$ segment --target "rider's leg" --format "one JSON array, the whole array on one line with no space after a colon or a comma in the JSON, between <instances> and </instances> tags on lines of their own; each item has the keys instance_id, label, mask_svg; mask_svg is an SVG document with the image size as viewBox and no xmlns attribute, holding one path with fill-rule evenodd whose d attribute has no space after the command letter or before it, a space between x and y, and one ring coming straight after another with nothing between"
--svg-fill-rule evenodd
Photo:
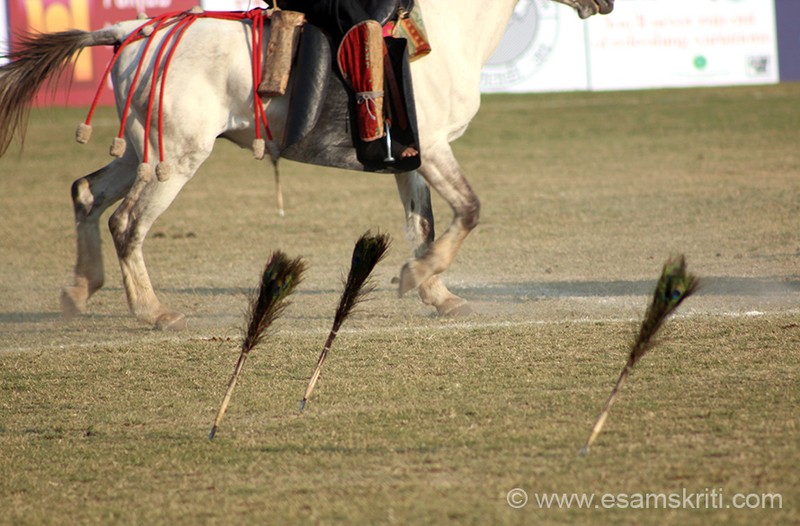
<instances>
[{"instance_id":1,"label":"rider's leg","mask_svg":"<svg viewBox=\"0 0 800 526\"><path fill-rule=\"evenodd\" d=\"M359 149L360 157L369 161L383 161L387 156L385 141L380 141L386 134L384 115L384 44L381 26L375 20L366 20L355 25L344 35L337 54L337 60L341 73L356 94L356 116L361 144ZM415 148L394 143L391 152L393 157L411 157L419 154Z\"/></svg>"}]
</instances>

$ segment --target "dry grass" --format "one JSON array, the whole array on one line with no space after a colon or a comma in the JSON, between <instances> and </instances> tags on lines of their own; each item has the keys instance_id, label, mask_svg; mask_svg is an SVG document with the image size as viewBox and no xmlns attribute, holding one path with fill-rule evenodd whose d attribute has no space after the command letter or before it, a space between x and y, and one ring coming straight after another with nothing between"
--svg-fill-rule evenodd
<instances>
[{"instance_id":1,"label":"dry grass","mask_svg":"<svg viewBox=\"0 0 800 526\"><path fill-rule=\"evenodd\" d=\"M405 258L400 208L392 177L340 172L287 164L283 168L288 216L276 217L270 172L244 152L223 143L152 231L145 248L155 287L170 306L188 313L190 328L183 334L159 334L137 324L127 313L111 243L106 242L107 287L93 297L92 314L68 324L58 317L58 291L69 279L75 251L68 185L103 162L116 124L110 111L96 121L93 142L82 148L69 141L83 110L36 110L25 150L0 160L0 449L0 524L195 523L566 523L739 524L799 522L798 423L800 360L800 227L799 85L725 89L487 97L477 122L456 148L483 205L481 225L468 240L447 279L452 288L472 301L477 314L464 320L438 320L413 296L397 300L391 281ZM311 270L273 338L254 351L215 442L205 440L237 353L247 289L254 286L268 253L277 248L307 258ZM621 367L664 258L685 252L691 271L706 278L707 286L666 326L665 341L639 364L587 459L576 455ZM337 340L316 393L302 417L295 411L333 316L354 240L368 228L392 233L396 246L376 273L378 288ZM722 489L727 505L736 493L781 493L783 509L543 510L534 504L535 493L681 493ZM506 505L506 492L524 487L532 501L520 511ZM443 203L436 199L440 230L449 218Z\"/></svg>"}]
</instances>

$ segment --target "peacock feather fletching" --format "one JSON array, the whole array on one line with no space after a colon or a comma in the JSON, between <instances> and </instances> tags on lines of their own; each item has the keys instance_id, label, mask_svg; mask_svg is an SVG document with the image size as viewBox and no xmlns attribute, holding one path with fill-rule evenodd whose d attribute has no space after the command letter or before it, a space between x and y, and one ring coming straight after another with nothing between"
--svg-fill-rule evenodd
<instances>
[{"instance_id":1,"label":"peacock feather fletching","mask_svg":"<svg viewBox=\"0 0 800 526\"><path fill-rule=\"evenodd\" d=\"M339 305L335 314L333 330L337 330L340 325L349 315L355 306L364 300L367 295L375 288L374 284L369 283L369 278L376 265L384 258L390 245L390 239L388 234L380 234L372 235L369 230L357 240L352 256L351 264Z\"/></svg>"},{"instance_id":2,"label":"peacock feather fletching","mask_svg":"<svg viewBox=\"0 0 800 526\"><path fill-rule=\"evenodd\" d=\"M229 403L234 388L247 357L252 350L261 342L274 321L281 315L289 304L287 300L301 281L306 266L302 258L289 259L282 251L276 251L270 258L263 271L258 292L251 295L247 316L248 322L244 332L240 354L216 418L209 435L210 440L214 438L215 434Z\"/></svg>"},{"instance_id":3,"label":"peacock feather fletching","mask_svg":"<svg viewBox=\"0 0 800 526\"><path fill-rule=\"evenodd\" d=\"M627 361L620 375L592 429L589 438L580 453L583 457L588 453L588 449L602 430L611 408L622 386L635 365L656 343L654 337L665 321L685 299L694 293L698 289L700 282L696 277L686 271L685 256L670 258L665 264L636 339L632 345Z\"/></svg>"},{"instance_id":4,"label":"peacock feather fletching","mask_svg":"<svg viewBox=\"0 0 800 526\"><path fill-rule=\"evenodd\" d=\"M282 251L276 251L271 257L264 270L257 294L251 296L247 317L249 321L246 328L242 344L242 351L247 353L259 344L265 335L267 330L271 325L283 312L289 304L286 300L300 282L306 267L302 258L289 259Z\"/></svg>"},{"instance_id":5,"label":"peacock feather fletching","mask_svg":"<svg viewBox=\"0 0 800 526\"><path fill-rule=\"evenodd\" d=\"M318 379L324 362L340 327L353 310L355 306L362 302L374 288L373 284L369 283L369 278L374 268L385 256L391 243L389 235L379 233L375 235L368 231L357 240L353 251L350 268L336 312L331 330L318 360L316 368L310 380L300 405L300 410L302 411L313 390Z\"/></svg>"},{"instance_id":6,"label":"peacock feather fletching","mask_svg":"<svg viewBox=\"0 0 800 526\"><path fill-rule=\"evenodd\" d=\"M696 291L699 285L699 280L693 275L686 271L685 257L682 255L677 257L669 259L664 265L661 276L655 289L652 300L647 310L637 338L632 346L628 363L631 368L654 344L654 337L670 314L688 297Z\"/></svg>"}]
</instances>

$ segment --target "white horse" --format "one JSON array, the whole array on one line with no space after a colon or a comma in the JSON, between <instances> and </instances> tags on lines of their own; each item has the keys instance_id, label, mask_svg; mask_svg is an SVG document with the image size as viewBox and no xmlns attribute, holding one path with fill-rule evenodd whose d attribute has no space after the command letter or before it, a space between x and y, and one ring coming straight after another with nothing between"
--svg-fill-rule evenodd
<instances>
[{"instance_id":1,"label":"white horse","mask_svg":"<svg viewBox=\"0 0 800 526\"><path fill-rule=\"evenodd\" d=\"M143 158L150 74L147 66L142 72L142 87L136 90L124 135L126 153L99 170L73 182L72 193L77 229L77 257L73 283L62 290L62 308L67 317L86 311L89 297L103 286L104 278L98 220L103 212L116 201L123 200L108 221L119 260L129 308L140 321L162 329L179 329L185 326L185 316L166 307L155 294L143 259L142 244L149 230L212 151L216 139L223 136L249 149L255 135L249 23L208 18L198 20L188 29L170 64L169 85L192 87L188 90L167 90L163 99L164 138L171 175L165 182L136 171ZM417 171L396 174L396 182L405 211L406 228L415 254L401 269L400 295L417 287L423 303L434 306L440 314L454 314L468 310L467 301L449 292L438 276L449 267L466 236L478 223L480 203L455 159L450 143L462 135L480 107L480 71L499 43L518 0L417 0L433 52L411 65L420 139L421 165ZM143 23L129 20L95 32L73 31L32 37L23 53L13 52L10 63L0 68L0 154L6 150L16 129L22 126L33 95L46 77L62 70L76 53L87 46L117 45ZM145 45L141 40L124 48L112 73L118 110L123 108ZM452 207L453 219L443 234L434 240L429 185ZM614 0L555 0L575 8L581 18L612 11ZM287 110L280 96L268 105L268 119L279 136ZM150 152L159 147L150 133ZM153 38L164 38L161 30Z\"/></svg>"}]
</instances>

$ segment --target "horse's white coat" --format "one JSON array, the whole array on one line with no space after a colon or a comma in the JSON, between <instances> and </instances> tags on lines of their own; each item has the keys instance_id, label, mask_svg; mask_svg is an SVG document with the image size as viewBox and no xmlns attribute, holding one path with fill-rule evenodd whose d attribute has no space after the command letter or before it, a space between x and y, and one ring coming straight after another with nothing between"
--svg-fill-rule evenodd
<instances>
[{"instance_id":1,"label":"horse's white coat","mask_svg":"<svg viewBox=\"0 0 800 526\"><path fill-rule=\"evenodd\" d=\"M161 183L147 170L137 177L137 166L142 158L149 81L137 87L125 135L127 146L125 155L73 184L78 243L74 285L64 288L61 305L68 315L85 311L88 297L103 285L103 275L98 220L105 208L122 198L109 223L118 255L130 310L138 319L161 328L179 328L185 325L185 317L161 304L152 287L142 253L142 244L151 226L213 150L216 137L224 136L248 148L254 139L249 24L201 18L187 31L169 69L164 107L164 140L172 177ZM418 0L433 52L411 65L417 107L422 165L418 171L395 176L405 211L407 231L416 255L401 271L400 293L417 287L422 300L444 314L466 310L466 302L448 291L437 276L449 267L463 240L477 223L480 204L459 167L449 143L462 135L480 107L480 70L500 41L517 0ZM144 44L138 43L125 48L113 73L118 110L124 105ZM434 241L428 182L449 203L455 215L446 230ZM269 102L268 118L279 140L286 107L280 97ZM102 43L111 33L120 41L142 22L123 22L97 33L96 40ZM596 13L604 0L557 0L580 9L581 16ZM150 132L150 159L157 158L156 134ZM152 50L144 63L151 64ZM146 69L143 78L150 78Z\"/></svg>"}]
</instances>

